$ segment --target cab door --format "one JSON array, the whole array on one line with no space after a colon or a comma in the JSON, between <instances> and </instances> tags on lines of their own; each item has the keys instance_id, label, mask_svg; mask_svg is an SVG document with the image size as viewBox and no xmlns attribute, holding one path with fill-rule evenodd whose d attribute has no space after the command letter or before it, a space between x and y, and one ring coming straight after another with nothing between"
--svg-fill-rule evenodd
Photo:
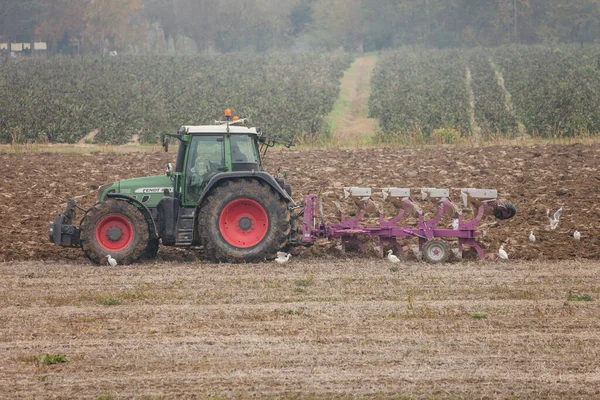
<instances>
[{"instance_id":1,"label":"cab door","mask_svg":"<svg viewBox=\"0 0 600 400\"><path fill-rule=\"evenodd\" d=\"M227 171L225 155L225 139L223 135L198 135L192 137L190 142L184 170L185 174L185 179L183 191L183 204L189 206L196 205L207 184L213 176L220 172Z\"/></svg>"}]
</instances>

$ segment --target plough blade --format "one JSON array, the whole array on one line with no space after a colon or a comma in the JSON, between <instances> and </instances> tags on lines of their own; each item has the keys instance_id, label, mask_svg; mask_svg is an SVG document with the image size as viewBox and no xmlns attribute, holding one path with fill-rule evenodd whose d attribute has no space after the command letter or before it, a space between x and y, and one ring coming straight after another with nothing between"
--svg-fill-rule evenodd
<instances>
[{"instance_id":1,"label":"plough blade","mask_svg":"<svg viewBox=\"0 0 600 400\"><path fill-rule=\"evenodd\" d=\"M370 199L371 197L371 188L350 187L346 187L342 190L344 190L344 198L346 199L350 198L355 199L357 199L361 201L366 201Z\"/></svg>"},{"instance_id":2,"label":"plough blade","mask_svg":"<svg viewBox=\"0 0 600 400\"><path fill-rule=\"evenodd\" d=\"M428 188L425 188L421 189L421 194L422 200L427 200L428 198L432 201L437 201L441 202L448 199L449 197L449 190L447 189Z\"/></svg>"},{"instance_id":3,"label":"plough blade","mask_svg":"<svg viewBox=\"0 0 600 400\"><path fill-rule=\"evenodd\" d=\"M382 189L383 200L392 204L398 211L397 217L387 221L384 215L380 213L378 226L363 227L364 219L370 204L374 205L371 188L347 187L343 189L345 200L352 200L360 210L359 215L349 220L346 215L341 215L341 222L336 224L326 224L321 211L318 216L317 195L309 195L304 202L304 216L303 243L312 244L318 239L341 239L343 249L347 243L353 243L364 249L359 239L379 239L379 251L383 254L384 246L390 246L403 254L403 247L397 240L417 238L419 251L423 253L423 258L430 263L438 263L446 260L451 252L462 252L464 244L474 248L480 258L484 258L483 252L475 239L484 234L476 229L483 216L491 211L499 219L513 218L517 211L512 204L498 202L498 190L469 188L460 190L463 206L476 208L476 217L469 221L463 221L462 209L458 209L449 199L450 189L425 188L421 189L421 197L423 201L428 200L438 204L438 212L430 219L426 220L419 206L411 200L411 189L392 187ZM445 215L455 218L456 226L452 229L442 229L438 226ZM407 214L417 216L417 221L411 226L400 226L402 221ZM458 249L450 250L446 238L458 240ZM317 224L317 217L321 218L321 223Z\"/></svg>"},{"instance_id":4,"label":"plough blade","mask_svg":"<svg viewBox=\"0 0 600 400\"><path fill-rule=\"evenodd\" d=\"M392 204L397 210L403 210L407 214L414 216L418 216L422 214L422 210L417 204L413 203L410 197L410 188L383 188L382 193L384 202L388 202Z\"/></svg>"},{"instance_id":5,"label":"plough blade","mask_svg":"<svg viewBox=\"0 0 600 400\"><path fill-rule=\"evenodd\" d=\"M487 202L497 200L498 196L497 190L489 189L483 189L467 188L461 190L461 197L465 208L469 207L469 204L477 204L483 202Z\"/></svg>"}]
</instances>

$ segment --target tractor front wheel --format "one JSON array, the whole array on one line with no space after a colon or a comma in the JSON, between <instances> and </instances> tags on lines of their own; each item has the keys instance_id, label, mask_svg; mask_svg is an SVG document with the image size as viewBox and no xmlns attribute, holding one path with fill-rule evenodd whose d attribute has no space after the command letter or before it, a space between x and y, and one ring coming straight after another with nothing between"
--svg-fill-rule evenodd
<instances>
[{"instance_id":1,"label":"tractor front wheel","mask_svg":"<svg viewBox=\"0 0 600 400\"><path fill-rule=\"evenodd\" d=\"M286 201L274 190L267 184L254 179L238 179L229 181L213 190L207 197L200 207L198 217L198 228L202 243L209 257L215 261L229 262L258 261L264 260L284 248L287 243L291 230L290 213Z\"/></svg>"},{"instance_id":2,"label":"tractor front wheel","mask_svg":"<svg viewBox=\"0 0 600 400\"><path fill-rule=\"evenodd\" d=\"M81 224L81 244L85 255L92 261L98 264L106 264L109 253L119 264L130 264L140 259L143 255L147 255L150 239L148 223L140 211L134 206L124 201L111 199L97 204L88 211Z\"/></svg>"}]
</instances>

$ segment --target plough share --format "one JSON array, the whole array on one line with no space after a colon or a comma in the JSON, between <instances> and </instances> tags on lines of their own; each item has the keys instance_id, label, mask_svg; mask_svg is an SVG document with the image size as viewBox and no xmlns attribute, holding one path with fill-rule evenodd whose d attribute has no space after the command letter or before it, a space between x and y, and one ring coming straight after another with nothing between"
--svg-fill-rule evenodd
<instances>
[{"instance_id":1,"label":"plough share","mask_svg":"<svg viewBox=\"0 0 600 400\"><path fill-rule=\"evenodd\" d=\"M512 218L516 213L516 208L510 203L497 200L498 194L496 190L470 188L461 190L462 204L464 208L471 208L475 217L469 221L464 218L462 210L449 200L449 189L421 188L421 200L429 200L437 204L437 214L427 221L418 204L414 203L411 198L411 190L407 188L386 188L382 190L383 200L389 202L397 209L397 215L387 222L384 214L380 214L378 227L366 227L360 226L367 213L367 208L371 198L371 188L344 187L344 198L352 200L358 209L357 216L350 218L342 213L340 223L325 223L323 212L322 202L318 194L310 193L303 202L302 243L306 245L314 244L318 239L341 240L343 250L349 243L357 246L364 252L364 243L359 239L379 239L379 250L382 255L386 245L397 250L399 254L403 253L402 244L397 240L418 238L419 251L425 261L435 264L446 262L450 255L450 249L445 239L458 239L458 252L462 254L465 245L475 249L480 259L484 259L484 253L475 238L485 235L477 230L477 226L485 214L493 214L497 219L504 220ZM455 229L440 229L439 225L445 215L455 219ZM401 222L408 216L416 218L416 226L401 226Z\"/></svg>"}]
</instances>

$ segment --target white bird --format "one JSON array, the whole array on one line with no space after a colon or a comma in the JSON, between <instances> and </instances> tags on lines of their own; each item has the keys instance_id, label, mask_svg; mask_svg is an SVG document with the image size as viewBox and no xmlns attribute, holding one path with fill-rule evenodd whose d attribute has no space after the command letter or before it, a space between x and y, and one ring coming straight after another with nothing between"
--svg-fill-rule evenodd
<instances>
[{"instance_id":1,"label":"white bird","mask_svg":"<svg viewBox=\"0 0 600 400\"><path fill-rule=\"evenodd\" d=\"M534 242L536 241L536 238L533 232L534 231L531 231L529 237L529 241L533 243Z\"/></svg>"},{"instance_id":2,"label":"white bird","mask_svg":"<svg viewBox=\"0 0 600 400\"><path fill-rule=\"evenodd\" d=\"M557 227L561 216L563 211L562 207L554 213L553 217L550 216L550 209L547 209L547 217L549 221L551 230L555 230Z\"/></svg>"},{"instance_id":3,"label":"white bird","mask_svg":"<svg viewBox=\"0 0 600 400\"><path fill-rule=\"evenodd\" d=\"M502 245L499 250L498 253L500 259L504 260L508 260L508 255L504 249Z\"/></svg>"},{"instance_id":4,"label":"white bird","mask_svg":"<svg viewBox=\"0 0 600 400\"><path fill-rule=\"evenodd\" d=\"M387 256L387 258L390 262L395 263L399 263L400 261L400 259L396 256L392 254L394 252L391 250L389 250Z\"/></svg>"},{"instance_id":5,"label":"white bird","mask_svg":"<svg viewBox=\"0 0 600 400\"><path fill-rule=\"evenodd\" d=\"M459 228L459 220L457 219L453 219L452 226L453 230L458 230Z\"/></svg>"},{"instance_id":6,"label":"white bird","mask_svg":"<svg viewBox=\"0 0 600 400\"><path fill-rule=\"evenodd\" d=\"M580 232L576 230L573 234L573 238L577 241L580 241L581 237Z\"/></svg>"},{"instance_id":7,"label":"white bird","mask_svg":"<svg viewBox=\"0 0 600 400\"><path fill-rule=\"evenodd\" d=\"M292 255L284 252L279 252L277 253L277 257L275 260L277 263L282 264L288 262L291 256Z\"/></svg>"},{"instance_id":8,"label":"white bird","mask_svg":"<svg viewBox=\"0 0 600 400\"><path fill-rule=\"evenodd\" d=\"M108 260L109 265L112 267L116 267L117 266L117 262L110 254L106 256Z\"/></svg>"}]
</instances>

